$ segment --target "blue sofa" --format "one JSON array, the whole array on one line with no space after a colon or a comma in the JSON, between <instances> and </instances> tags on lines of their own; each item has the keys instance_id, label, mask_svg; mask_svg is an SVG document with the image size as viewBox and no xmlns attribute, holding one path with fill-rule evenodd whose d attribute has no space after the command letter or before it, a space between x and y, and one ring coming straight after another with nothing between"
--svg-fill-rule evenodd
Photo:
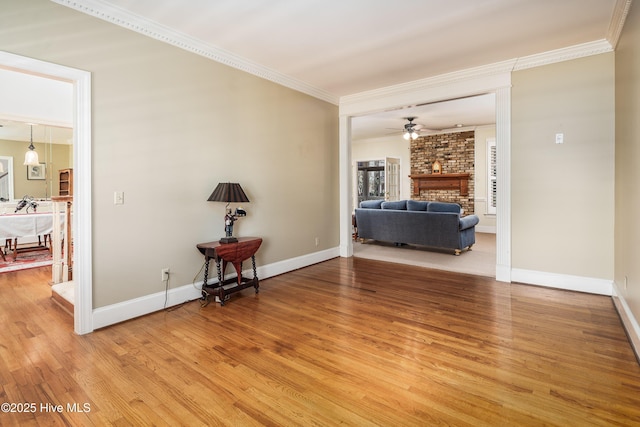
<instances>
[{"instance_id":1,"label":"blue sofa","mask_svg":"<svg viewBox=\"0 0 640 427\"><path fill-rule=\"evenodd\" d=\"M463 249L470 248L475 242L475 227L479 221L478 215L470 215L462 217L460 205L453 203L407 200L388 202L380 200L361 201L360 207L355 209L355 221L358 239L371 239L399 244L414 244L437 248L453 249L455 255L459 255Z\"/></svg>"}]
</instances>

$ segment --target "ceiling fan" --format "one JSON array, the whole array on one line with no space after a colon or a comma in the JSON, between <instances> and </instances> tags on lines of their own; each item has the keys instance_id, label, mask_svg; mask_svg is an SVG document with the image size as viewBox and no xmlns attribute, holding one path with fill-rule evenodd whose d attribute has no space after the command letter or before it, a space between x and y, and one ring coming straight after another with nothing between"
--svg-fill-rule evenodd
<instances>
[{"instance_id":1,"label":"ceiling fan","mask_svg":"<svg viewBox=\"0 0 640 427\"><path fill-rule=\"evenodd\" d=\"M413 120L417 119L417 117L405 117L403 118L409 122L404 125L403 134L404 139L409 140L414 140L418 138L420 132L437 132L442 129L434 129L426 128L424 125L413 123Z\"/></svg>"},{"instance_id":2,"label":"ceiling fan","mask_svg":"<svg viewBox=\"0 0 640 427\"><path fill-rule=\"evenodd\" d=\"M416 123L412 122L418 118L414 116L409 117L403 117L403 119L408 121L401 130L404 139L409 140L415 140L420 136L420 132L429 132L436 133L440 131L440 129L434 129L428 128L421 124ZM394 128L388 128L396 130L393 133L397 132L400 129Z\"/></svg>"},{"instance_id":3,"label":"ceiling fan","mask_svg":"<svg viewBox=\"0 0 640 427\"><path fill-rule=\"evenodd\" d=\"M413 121L418 117L405 117L404 119L409 121L404 126L404 130L403 135L404 139L409 140L409 139L413 140L417 139L419 135L418 133L422 127L422 125L414 124Z\"/></svg>"}]
</instances>

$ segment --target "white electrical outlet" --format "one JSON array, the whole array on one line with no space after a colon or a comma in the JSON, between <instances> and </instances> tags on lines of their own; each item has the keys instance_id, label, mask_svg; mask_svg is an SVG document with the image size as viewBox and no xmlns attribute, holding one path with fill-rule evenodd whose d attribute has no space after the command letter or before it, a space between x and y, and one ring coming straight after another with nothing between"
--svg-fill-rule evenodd
<instances>
[{"instance_id":1,"label":"white electrical outlet","mask_svg":"<svg viewBox=\"0 0 640 427\"><path fill-rule=\"evenodd\" d=\"M161 279L163 282L169 280L170 269L168 268L163 268L161 271L162 278Z\"/></svg>"},{"instance_id":2,"label":"white electrical outlet","mask_svg":"<svg viewBox=\"0 0 640 427\"><path fill-rule=\"evenodd\" d=\"M319 246L319 237L316 237L315 240L315 246Z\"/></svg>"}]
</instances>

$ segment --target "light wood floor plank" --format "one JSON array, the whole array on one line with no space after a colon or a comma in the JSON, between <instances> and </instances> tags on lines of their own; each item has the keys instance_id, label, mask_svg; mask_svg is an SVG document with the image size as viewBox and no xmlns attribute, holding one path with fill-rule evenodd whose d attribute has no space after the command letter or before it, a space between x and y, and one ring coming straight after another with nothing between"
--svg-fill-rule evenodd
<instances>
[{"instance_id":1,"label":"light wood floor plank","mask_svg":"<svg viewBox=\"0 0 640 427\"><path fill-rule=\"evenodd\" d=\"M533 286L500 283L485 277L444 272L356 258L339 258L262 281L258 296L250 289L234 295L223 308L213 303L201 308L199 300L80 336L74 335L72 318L51 300L48 267L0 275L0 403L35 403L38 410L32 413L0 413L0 425L48 425L94 426L113 425L328 426L339 425L376 426L452 425L457 426L587 426L640 426L640 369L610 298ZM40 411L40 404L64 405L63 413ZM88 405L89 411L73 413L66 409L72 404Z\"/></svg>"}]
</instances>

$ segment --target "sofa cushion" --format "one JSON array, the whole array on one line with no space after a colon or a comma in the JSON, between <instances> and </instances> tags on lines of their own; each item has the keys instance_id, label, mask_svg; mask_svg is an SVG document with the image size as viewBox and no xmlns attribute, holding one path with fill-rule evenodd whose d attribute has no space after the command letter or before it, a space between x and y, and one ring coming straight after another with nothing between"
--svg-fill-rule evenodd
<instances>
[{"instance_id":1,"label":"sofa cushion","mask_svg":"<svg viewBox=\"0 0 640 427\"><path fill-rule=\"evenodd\" d=\"M407 208L407 201L405 200L401 200L399 201L387 201L382 203L382 209L402 210L406 210Z\"/></svg>"},{"instance_id":2,"label":"sofa cushion","mask_svg":"<svg viewBox=\"0 0 640 427\"><path fill-rule=\"evenodd\" d=\"M380 209L382 204L385 200L366 200L360 202L360 208L375 209Z\"/></svg>"},{"instance_id":3,"label":"sofa cushion","mask_svg":"<svg viewBox=\"0 0 640 427\"><path fill-rule=\"evenodd\" d=\"M428 212L447 212L456 213L460 214L461 210L461 206L455 203L435 202L430 202L427 209Z\"/></svg>"},{"instance_id":4,"label":"sofa cushion","mask_svg":"<svg viewBox=\"0 0 640 427\"><path fill-rule=\"evenodd\" d=\"M427 211L427 206L428 208L429 202L427 201L421 201L413 200L409 199L408 201L407 199L407 210L412 211Z\"/></svg>"}]
</instances>

